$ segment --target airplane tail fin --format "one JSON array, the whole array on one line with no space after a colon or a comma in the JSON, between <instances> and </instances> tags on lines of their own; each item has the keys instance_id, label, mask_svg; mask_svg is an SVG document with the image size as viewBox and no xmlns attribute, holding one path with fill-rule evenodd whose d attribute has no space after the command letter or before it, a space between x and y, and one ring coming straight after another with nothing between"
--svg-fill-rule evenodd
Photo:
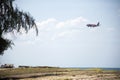
<instances>
[{"instance_id":1,"label":"airplane tail fin","mask_svg":"<svg viewBox=\"0 0 120 80\"><path fill-rule=\"evenodd\" d=\"M98 22L97 25L98 26L101 24Z\"/></svg>"}]
</instances>

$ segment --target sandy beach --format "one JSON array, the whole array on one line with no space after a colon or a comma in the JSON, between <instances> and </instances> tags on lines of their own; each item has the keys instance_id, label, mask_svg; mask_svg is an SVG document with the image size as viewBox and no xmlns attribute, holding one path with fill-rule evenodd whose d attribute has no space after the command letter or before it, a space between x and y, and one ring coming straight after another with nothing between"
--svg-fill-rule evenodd
<instances>
[{"instance_id":1,"label":"sandy beach","mask_svg":"<svg viewBox=\"0 0 120 80\"><path fill-rule=\"evenodd\" d=\"M82 70L84 69L68 68L61 68L51 67L49 68L17 68L13 69L15 68L11 69L0 69L0 80L120 80L120 70L105 70L97 68L90 69L86 69Z\"/></svg>"},{"instance_id":2,"label":"sandy beach","mask_svg":"<svg viewBox=\"0 0 120 80\"><path fill-rule=\"evenodd\" d=\"M100 73L96 73L89 71L91 72L87 71L89 72L79 71L75 71L71 72L68 72L63 75L52 76L48 76L42 77L33 78L19 79L22 80L120 80L120 74L116 73L112 72L114 73L110 72Z\"/></svg>"}]
</instances>

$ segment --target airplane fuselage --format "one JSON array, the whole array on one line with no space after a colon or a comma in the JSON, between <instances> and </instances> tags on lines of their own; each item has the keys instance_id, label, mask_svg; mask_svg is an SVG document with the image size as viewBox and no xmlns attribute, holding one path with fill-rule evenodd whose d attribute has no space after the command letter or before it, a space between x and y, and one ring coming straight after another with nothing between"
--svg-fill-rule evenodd
<instances>
[{"instance_id":1,"label":"airplane fuselage","mask_svg":"<svg viewBox=\"0 0 120 80\"><path fill-rule=\"evenodd\" d=\"M88 27L97 27L97 25L95 24L87 24Z\"/></svg>"},{"instance_id":2,"label":"airplane fuselage","mask_svg":"<svg viewBox=\"0 0 120 80\"><path fill-rule=\"evenodd\" d=\"M96 24L88 24L85 26L91 27L95 27L99 26L99 22Z\"/></svg>"}]
</instances>

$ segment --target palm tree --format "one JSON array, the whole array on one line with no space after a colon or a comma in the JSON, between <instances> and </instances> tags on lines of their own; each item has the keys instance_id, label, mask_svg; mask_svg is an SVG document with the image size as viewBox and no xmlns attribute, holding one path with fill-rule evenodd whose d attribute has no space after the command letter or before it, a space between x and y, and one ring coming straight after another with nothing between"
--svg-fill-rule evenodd
<instances>
[{"instance_id":1,"label":"palm tree","mask_svg":"<svg viewBox=\"0 0 120 80\"><path fill-rule=\"evenodd\" d=\"M0 0L0 55L4 53L4 50L7 50L9 46L10 48L13 43L11 40L5 39L3 38L4 34L3 36L4 33L8 33L13 31L20 32L24 29L26 32L27 33L31 28L35 28L36 30L36 34L38 34L38 30L36 24L35 25L35 20L33 19L34 18L29 15L31 14L21 11L19 11L17 7L13 7L13 1L15 0Z\"/></svg>"}]
</instances>

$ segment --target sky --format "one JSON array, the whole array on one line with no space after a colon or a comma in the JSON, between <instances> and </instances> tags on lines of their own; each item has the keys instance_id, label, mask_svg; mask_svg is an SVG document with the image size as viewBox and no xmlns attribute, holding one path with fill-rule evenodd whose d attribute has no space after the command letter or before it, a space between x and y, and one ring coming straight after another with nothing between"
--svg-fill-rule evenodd
<instances>
[{"instance_id":1,"label":"sky","mask_svg":"<svg viewBox=\"0 0 120 80\"><path fill-rule=\"evenodd\" d=\"M120 68L120 61L119 63L120 57L120 21L120 0L17 0L14 2L14 6L16 6L21 10L28 12L33 16L36 22L39 32L38 36L36 36L35 29L31 29L26 35L25 33L21 34L17 33L13 35L12 33L6 34L5 37L10 39L13 40L13 41L15 45L10 49L6 50L4 55L0 56L0 64L6 64L4 63L13 64L16 66L20 65L41 66L47 66L68 67L105 67ZM97 24L97 22L101 22L99 27L91 28L86 26L86 24L91 23Z\"/></svg>"}]
</instances>

